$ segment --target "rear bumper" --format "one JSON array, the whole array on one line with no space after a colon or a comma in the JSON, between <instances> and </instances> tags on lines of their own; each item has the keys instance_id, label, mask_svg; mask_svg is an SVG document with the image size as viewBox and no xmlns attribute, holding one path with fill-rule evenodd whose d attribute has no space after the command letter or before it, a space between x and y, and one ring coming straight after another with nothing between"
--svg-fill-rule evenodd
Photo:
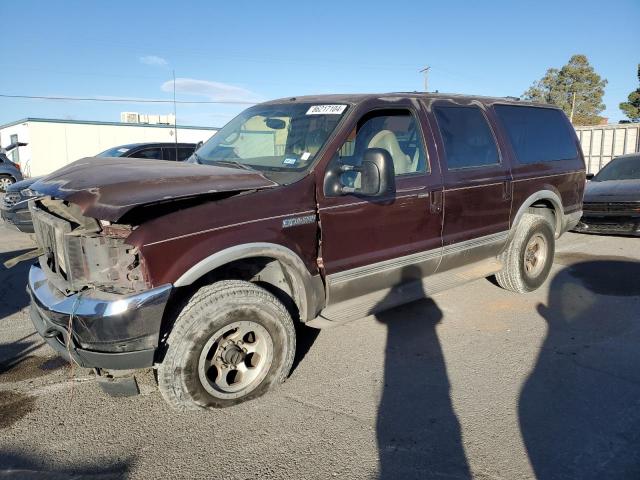
<instances>
[{"instance_id":1,"label":"rear bumper","mask_svg":"<svg viewBox=\"0 0 640 480\"><path fill-rule=\"evenodd\" d=\"M594 217L585 215L575 227L573 231L584 233L588 233L614 235L640 236L640 216L628 217L600 216Z\"/></svg>"},{"instance_id":2,"label":"rear bumper","mask_svg":"<svg viewBox=\"0 0 640 480\"><path fill-rule=\"evenodd\" d=\"M568 231L572 230L579 222L583 214L583 210L579 210L574 212L564 215L564 224L562 228L562 233L566 233Z\"/></svg>"},{"instance_id":3,"label":"rear bumper","mask_svg":"<svg viewBox=\"0 0 640 480\"><path fill-rule=\"evenodd\" d=\"M72 359L82 367L91 368L95 367L116 370L152 367L159 339L162 317L172 288L170 284L131 295L119 295L93 290L66 296L50 283L42 269L34 264L29 272L28 289L31 299L30 316L36 330L53 349L67 359Z\"/></svg>"}]
</instances>

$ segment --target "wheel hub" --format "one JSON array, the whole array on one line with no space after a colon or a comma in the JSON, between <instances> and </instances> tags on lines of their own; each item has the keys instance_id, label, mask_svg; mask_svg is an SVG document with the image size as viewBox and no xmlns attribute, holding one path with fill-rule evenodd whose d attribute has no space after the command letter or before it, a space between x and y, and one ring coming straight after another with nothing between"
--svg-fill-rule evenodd
<instances>
[{"instance_id":1,"label":"wheel hub","mask_svg":"<svg viewBox=\"0 0 640 480\"><path fill-rule=\"evenodd\" d=\"M529 240L524 253L524 265L526 274L531 277L535 277L541 273L545 265L547 257L547 243L544 237L540 234L536 234Z\"/></svg>"},{"instance_id":2,"label":"wheel hub","mask_svg":"<svg viewBox=\"0 0 640 480\"><path fill-rule=\"evenodd\" d=\"M222 357L225 363L235 366L239 364L245 360L246 354L242 349L235 344L231 343L224 348L222 355Z\"/></svg>"},{"instance_id":3,"label":"wheel hub","mask_svg":"<svg viewBox=\"0 0 640 480\"><path fill-rule=\"evenodd\" d=\"M230 323L213 333L202 349L198 364L198 373L202 386L212 395L219 398L236 398L245 394L260 384L268 372L273 358L274 348L273 342L269 333L262 325L249 320Z\"/></svg>"}]
</instances>

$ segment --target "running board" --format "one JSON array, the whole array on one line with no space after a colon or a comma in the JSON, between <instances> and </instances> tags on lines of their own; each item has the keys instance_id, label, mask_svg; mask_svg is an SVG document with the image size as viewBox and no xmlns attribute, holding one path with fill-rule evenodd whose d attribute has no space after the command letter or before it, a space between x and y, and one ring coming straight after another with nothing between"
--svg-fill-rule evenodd
<instances>
[{"instance_id":1,"label":"running board","mask_svg":"<svg viewBox=\"0 0 640 480\"><path fill-rule=\"evenodd\" d=\"M310 327L323 328L355 320L393 307L420 299L429 297L434 294L478 279L487 277L500 271L503 267L502 263L495 257L468 265L428 276L421 281L415 281L398 285L394 287L377 291L332 305L322 310L317 318L306 323Z\"/></svg>"}]
</instances>

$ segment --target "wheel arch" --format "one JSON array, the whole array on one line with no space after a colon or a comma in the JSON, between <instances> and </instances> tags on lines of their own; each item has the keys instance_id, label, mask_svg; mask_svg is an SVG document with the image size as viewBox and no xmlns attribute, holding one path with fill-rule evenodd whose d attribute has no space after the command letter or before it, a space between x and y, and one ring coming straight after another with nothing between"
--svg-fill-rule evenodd
<instances>
[{"instance_id":1,"label":"wheel arch","mask_svg":"<svg viewBox=\"0 0 640 480\"><path fill-rule=\"evenodd\" d=\"M299 318L303 323L314 318L324 305L325 297L324 285L319 275L311 275L301 258L289 248L277 244L262 242L257 242L233 246L210 255L197 263L179 277L174 283L175 287L187 287L209 276L216 277L216 273L228 271L232 269L245 268L247 272L245 280L252 280L259 279L255 283L267 285L290 296L296 307ZM289 288L281 288L284 284Z\"/></svg>"},{"instance_id":2,"label":"wheel arch","mask_svg":"<svg viewBox=\"0 0 640 480\"><path fill-rule=\"evenodd\" d=\"M562 232L564 209L563 211L562 201L559 195L555 192L551 190L546 189L535 192L522 202L513 218L509 240L513 237L514 233L524 214L528 212L530 208L546 208L552 210L555 218L554 233L557 239Z\"/></svg>"}]
</instances>

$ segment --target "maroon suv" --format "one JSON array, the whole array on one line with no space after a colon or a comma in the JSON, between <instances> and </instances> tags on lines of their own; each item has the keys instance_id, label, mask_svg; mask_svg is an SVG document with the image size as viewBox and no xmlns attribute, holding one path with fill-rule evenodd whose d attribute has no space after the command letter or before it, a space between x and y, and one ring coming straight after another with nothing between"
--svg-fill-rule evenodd
<instances>
[{"instance_id":1,"label":"maroon suv","mask_svg":"<svg viewBox=\"0 0 640 480\"><path fill-rule=\"evenodd\" d=\"M414 93L393 93L380 95L338 95L289 98L259 104L244 111L195 152L187 164L148 160L82 159L54 173L31 187L44 196L32 201L30 207L42 255L30 271L31 316L36 329L54 349L83 366L112 371L154 367L163 397L176 409L228 406L260 395L288 377L296 345L296 322L321 327L350 320L492 274L503 288L518 292L534 291L546 280L553 260L555 239L579 222L586 171L577 138L567 118L558 108L509 99Z\"/></svg>"}]
</instances>

